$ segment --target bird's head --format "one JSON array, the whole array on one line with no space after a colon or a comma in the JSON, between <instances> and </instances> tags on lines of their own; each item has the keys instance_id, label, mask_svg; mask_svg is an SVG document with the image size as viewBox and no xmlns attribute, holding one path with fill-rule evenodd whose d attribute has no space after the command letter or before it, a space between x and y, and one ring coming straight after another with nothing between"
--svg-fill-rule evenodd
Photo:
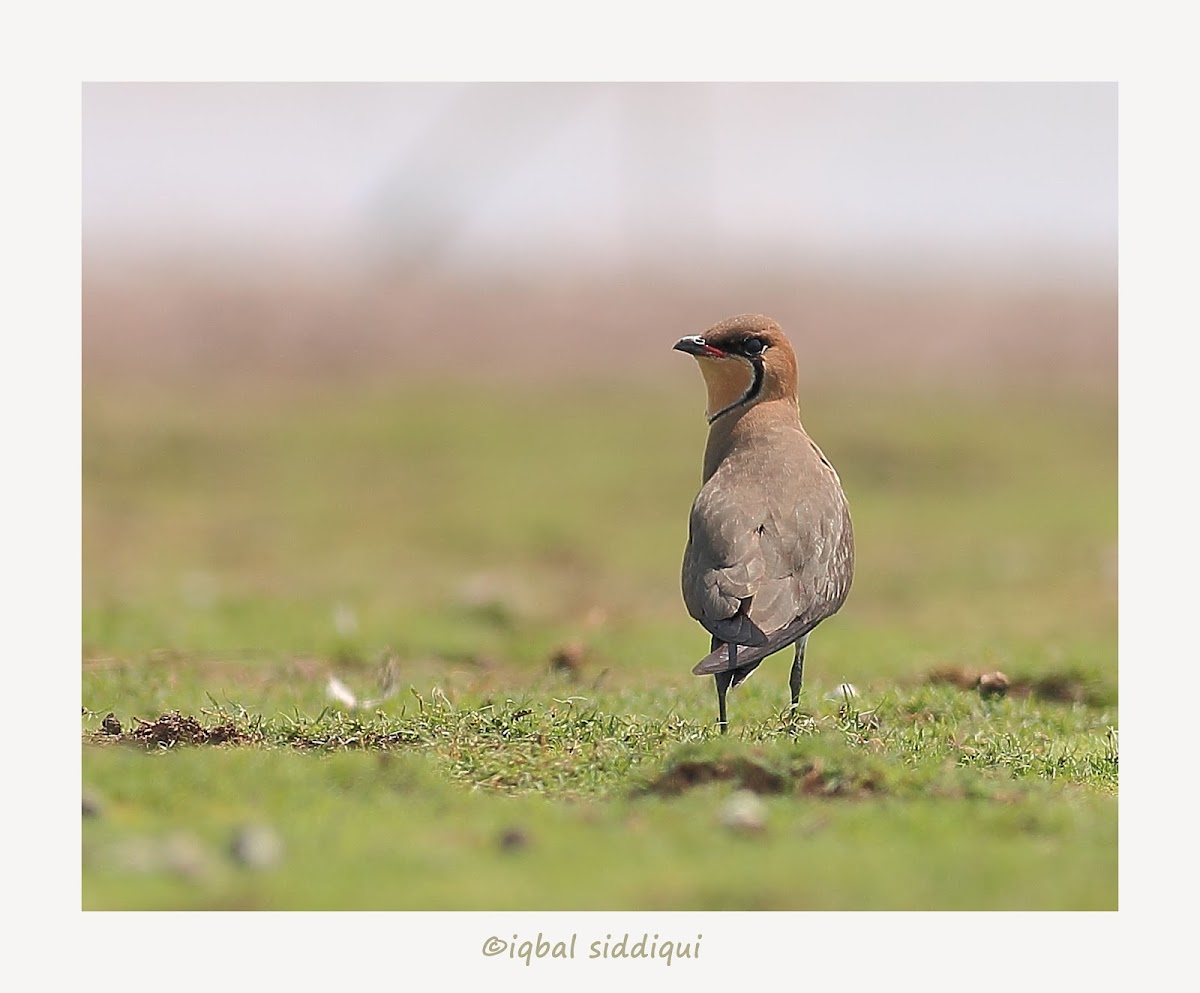
<instances>
[{"instance_id":1,"label":"bird's head","mask_svg":"<svg viewBox=\"0 0 1200 993\"><path fill-rule=\"evenodd\" d=\"M729 412L769 400L788 399L795 400L797 385L797 364L792 346L778 323L762 315L746 314L730 318L713 326L702 334L681 338L673 348L695 356L706 383L708 398L707 416L710 424Z\"/></svg>"}]
</instances>

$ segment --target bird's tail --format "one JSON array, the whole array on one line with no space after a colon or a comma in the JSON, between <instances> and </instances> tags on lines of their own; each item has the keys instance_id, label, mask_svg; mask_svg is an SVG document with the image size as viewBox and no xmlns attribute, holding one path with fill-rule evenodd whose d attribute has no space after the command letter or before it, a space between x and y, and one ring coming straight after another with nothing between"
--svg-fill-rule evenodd
<instances>
[{"instance_id":1,"label":"bird's tail","mask_svg":"<svg viewBox=\"0 0 1200 993\"><path fill-rule=\"evenodd\" d=\"M711 652L693 667L692 673L696 675L708 675L755 666L768 656L790 645L809 632L815 625L806 618L801 617L768 636L764 643L756 646L739 646L731 653L729 645L722 645Z\"/></svg>"}]
</instances>

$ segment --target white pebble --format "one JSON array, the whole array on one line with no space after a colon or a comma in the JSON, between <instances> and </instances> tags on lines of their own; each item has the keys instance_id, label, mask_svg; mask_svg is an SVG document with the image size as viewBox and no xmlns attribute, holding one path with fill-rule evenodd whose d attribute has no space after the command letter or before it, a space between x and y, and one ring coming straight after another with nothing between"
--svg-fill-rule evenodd
<instances>
[{"instance_id":1,"label":"white pebble","mask_svg":"<svg viewBox=\"0 0 1200 993\"><path fill-rule=\"evenodd\" d=\"M739 790L730 796L721 809L720 820L723 826L733 831L748 833L762 831L766 824L767 807L763 800L754 792L747 790Z\"/></svg>"}]
</instances>

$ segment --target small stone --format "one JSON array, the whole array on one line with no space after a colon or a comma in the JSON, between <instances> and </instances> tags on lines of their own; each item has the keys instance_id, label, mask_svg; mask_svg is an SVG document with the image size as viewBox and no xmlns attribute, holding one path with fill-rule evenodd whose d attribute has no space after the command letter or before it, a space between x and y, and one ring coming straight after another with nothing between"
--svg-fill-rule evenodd
<instances>
[{"instance_id":1,"label":"small stone","mask_svg":"<svg viewBox=\"0 0 1200 993\"><path fill-rule=\"evenodd\" d=\"M122 725L113 712L109 712L103 719L101 723L101 731L108 735L119 736L122 732Z\"/></svg>"},{"instance_id":2,"label":"small stone","mask_svg":"<svg viewBox=\"0 0 1200 993\"><path fill-rule=\"evenodd\" d=\"M277 833L269 827L261 825L247 825L235 830L230 843L230 854L237 863L251 869L266 869L278 864L283 859L283 844Z\"/></svg>"},{"instance_id":3,"label":"small stone","mask_svg":"<svg viewBox=\"0 0 1200 993\"><path fill-rule=\"evenodd\" d=\"M997 671L980 675L977 686L979 692L982 697L1002 696L1006 694L1010 685L1010 681L1004 673Z\"/></svg>"},{"instance_id":4,"label":"small stone","mask_svg":"<svg viewBox=\"0 0 1200 993\"><path fill-rule=\"evenodd\" d=\"M529 838L526 832L520 828L509 828L502 832L498 840L499 847L503 850L511 851L523 848L527 846L529 842Z\"/></svg>"},{"instance_id":5,"label":"small stone","mask_svg":"<svg viewBox=\"0 0 1200 993\"><path fill-rule=\"evenodd\" d=\"M750 834L765 830L767 809L763 800L754 792L747 790L739 790L730 796L720 810L720 823L728 829L737 833Z\"/></svg>"}]
</instances>

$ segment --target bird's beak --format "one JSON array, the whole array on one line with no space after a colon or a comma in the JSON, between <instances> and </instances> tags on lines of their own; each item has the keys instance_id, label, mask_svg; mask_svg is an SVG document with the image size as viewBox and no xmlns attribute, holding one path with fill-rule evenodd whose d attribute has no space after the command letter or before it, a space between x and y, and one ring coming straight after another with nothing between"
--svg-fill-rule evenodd
<instances>
[{"instance_id":1,"label":"bird's beak","mask_svg":"<svg viewBox=\"0 0 1200 993\"><path fill-rule=\"evenodd\" d=\"M677 341L673 348L698 357L722 358L725 353L707 344L702 336L687 336Z\"/></svg>"}]
</instances>

